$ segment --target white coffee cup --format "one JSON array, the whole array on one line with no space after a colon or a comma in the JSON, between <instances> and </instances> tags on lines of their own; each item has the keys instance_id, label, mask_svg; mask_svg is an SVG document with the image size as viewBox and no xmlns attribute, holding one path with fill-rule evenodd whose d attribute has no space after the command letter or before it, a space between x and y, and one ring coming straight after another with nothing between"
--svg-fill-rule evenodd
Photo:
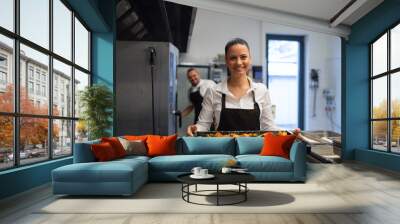
<instances>
[{"instance_id":1,"label":"white coffee cup","mask_svg":"<svg viewBox=\"0 0 400 224\"><path fill-rule=\"evenodd\" d=\"M222 168L221 172L224 173L229 173L233 170L231 168L227 167L222 167Z\"/></svg>"},{"instance_id":2,"label":"white coffee cup","mask_svg":"<svg viewBox=\"0 0 400 224\"><path fill-rule=\"evenodd\" d=\"M202 174L200 173L202 169L202 167L194 167L195 168L192 168L191 172L195 175L197 175L198 176Z\"/></svg>"},{"instance_id":3,"label":"white coffee cup","mask_svg":"<svg viewBox=\"0 0 400 224\"><path fill-rule=\"evenodd\" d=\"M200 172L200 176L207 176L208 174L208 169L201 169Z\"/></svg>"}]
</instances>

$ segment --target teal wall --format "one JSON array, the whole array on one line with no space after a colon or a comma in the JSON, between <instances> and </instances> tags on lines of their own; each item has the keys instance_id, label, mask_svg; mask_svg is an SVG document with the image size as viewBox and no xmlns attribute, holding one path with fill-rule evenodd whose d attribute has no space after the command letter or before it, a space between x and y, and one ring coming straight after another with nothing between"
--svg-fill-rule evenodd
<instances>
[{"instance_id":1,"label":"teal wall","mask_svg":"<svg viewBox=\"0 0 400 224\"><path fill-rule=\"evenodd\" d=\"M93 75L92 79L93 83L104 83L114 91L114 55L115 31L114 18L115 0L66 0L89 27L92 32L92 50L91 54L92 58L92 65L91 67ZM47 183L51 181L51 171L56 168L62 166L72 163L72 157L65 158L17 168L0 172L0 199L16 194Z\"/></svg>"},{"instance_id":2,"label":"teal wall","mask_svg":"<svg viewBox=\"0 0 400 224\"><path fill-rule=\"evenodd\" d=\"M72 157L57 160L49 161L43 163L26 166L0 172L0 183L1 187L0 194L0 199L11 196L13 195L30 189L47 183L51 180L51 171L56 168L62 166L67 165L72 163Z\"/></svg>"},{"instance_id":3,"label":"teal wall","mask_svg":"<svg viewBox=\"0 0 400 224\"><path fill-rule=\"evenodd\" d=\"M114 0L66 0L67 3L77 12L80 17L92 31L99 32L110 32L111 28L110 27L110 23L108 23L102 13L103 13L100 9L99 5L101 4L105 4L112 3L113 5ZM111 7L110 10L112 10Z\"/></svg>"},{"instance_id":4,"label":"teal wall","mask_svg":"<svg viewBox=\"0 0 400 224\"><path fill-rule=\"evenodd\" d=\"M369 150L369 107L370 103L369 94L369 48L368 44L394 24L400 22L400 0L386 0L351 27L351 34L346 44L346 59L345 63L346 69L345 74L344 91L345 97L343 102L345 103L342 117L344 117L343 125L344 129L342 132L343 136L343 158L349 160L353 159L392 170L399 170L400 164L399 157L394 155Z\"/></svg>"},{"instance_id":5,"label":"teal wall","mask_svg":"<svg viewBox=\"0 0 400 224\"><path fill-rule=\"evenodd\" d=\"M109 28L107 32L103 32L93 31L91 40L92 42L92 71L93 75L92 80L93 83L99 83L104 84L109 87L112 91L114 96L114 102L116 102L115 97L114 78L115 69L114 65L115 57L115 49L114 49L116 37L115 12L115 1L111 0L107 1L103 0L98 0L98 7L106 23ZM109 131L110 135L113 135L114 131L113 126Z\"/></svg>"},{"instance_id":6,"label":"teal wall","mask_svg":"<svg viewBox=\"0 0 400 224\"><path fill-rule=\"evenodd\" d=\"M114 50L116 35L115 16L114 10L115 6L114 1L109 1L99 0L98 7L103 16L106 23L109 28L107 32L92 31L92 61L93 83L101 83L106 85L112 89L114 89Z\"/></svg>"}]
</instances>

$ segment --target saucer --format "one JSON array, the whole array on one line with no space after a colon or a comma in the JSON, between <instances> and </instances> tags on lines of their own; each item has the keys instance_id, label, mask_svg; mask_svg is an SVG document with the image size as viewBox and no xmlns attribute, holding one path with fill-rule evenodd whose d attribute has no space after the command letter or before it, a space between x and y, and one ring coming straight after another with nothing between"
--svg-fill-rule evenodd
<instances>
[{"instance_id":1,"label":"saucer","mask_svg":"<svg viewBox=\"0 0 400 224\"><path fill-rule=\"evenodd\" d=\"M211 174L203 175L196 175L192 174L191 176L190 174L190 178L197 179L210 179L215 177L215 176Z\"/></svg>"},{"instance_id":2,"label":"saucer","mask_svg":"<svg viewBox=\"0 0 400 224\"><path fill-rule=\"evenodd\" d=\"M231 172L243 174L247 174L250 173L246 170L234 170Z\"/></svg>"}]
</instances>

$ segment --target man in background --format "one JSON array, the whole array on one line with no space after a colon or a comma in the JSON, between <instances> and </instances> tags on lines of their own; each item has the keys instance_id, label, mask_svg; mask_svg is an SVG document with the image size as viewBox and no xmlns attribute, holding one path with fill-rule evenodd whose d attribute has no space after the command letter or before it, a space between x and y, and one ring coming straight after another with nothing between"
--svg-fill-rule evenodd
<instances>
[{"instance_id":1,"label":"man in background","mask_svg":"<svg viewBox=\"0 0 400 224\"><path fill-rule=\"evenodd\" d=\"M184 109L181 114L183 118L184 117L190 114L193 110L194 108L195 115L193 124L195 124L198 120L199 115L202 108L202 106L203 98L209 88L213 88L216 84L214 81L210 80L202 79L200 78L200 74L197 69L193 68L189 68L187 71L187 76L188 80L191 84L192 85L188 93L191 104Z\"/></svg>"}]
</instances>

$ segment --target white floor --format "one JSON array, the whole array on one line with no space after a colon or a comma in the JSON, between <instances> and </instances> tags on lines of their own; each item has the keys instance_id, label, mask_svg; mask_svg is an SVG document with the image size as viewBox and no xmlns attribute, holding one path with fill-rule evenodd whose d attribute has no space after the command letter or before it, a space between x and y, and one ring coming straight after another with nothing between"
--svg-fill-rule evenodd
<instances>
[{"instance_id":1,"label":"white floor","mask_svg":"<svg viewBox=\"0 0 400 224\"><path fill-rule=\"evenodd\" d=\"M87 224L92 223L123 224L134 223L142 224L169 223L173 224L184 223L214 224L225 223L233 224L242 223L250 224L267 223L303 223L307 224L318 223L363 223L396 224L400 223L400 174L386 171L357 163L346 163L342 164L309 164L308 179L307 183L313 183L322 186L347 201L351 200L362 202L366 205L361 212L356 214L317 214L313 213L305 214L39 214L35 213L39 207L54 200L49 184L0 202L0 223L27 223L31 224L70 223L82 223Z\"/></svg>"}]
</instances>

